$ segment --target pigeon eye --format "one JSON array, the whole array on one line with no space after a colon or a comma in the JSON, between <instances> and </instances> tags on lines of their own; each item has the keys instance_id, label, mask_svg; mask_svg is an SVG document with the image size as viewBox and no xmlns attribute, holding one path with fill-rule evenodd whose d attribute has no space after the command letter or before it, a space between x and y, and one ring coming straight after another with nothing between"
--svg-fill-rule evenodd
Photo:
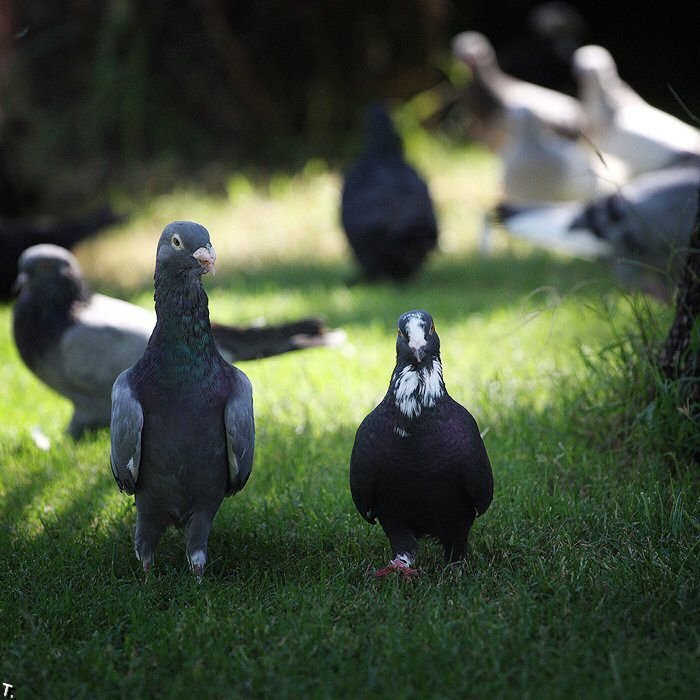
<instances>
[{"instance_id":1,"label":"pigeon eye","mask_svg":"<svg viewBox=\"0 0 700 700\"><path fill-rule=\"evenodd\" d=\"M182 248L182 244L180 239L177 235L173 235L172 239L171 240L172 246L176 249L180 249Z\"/></svg>"}]
</instances>

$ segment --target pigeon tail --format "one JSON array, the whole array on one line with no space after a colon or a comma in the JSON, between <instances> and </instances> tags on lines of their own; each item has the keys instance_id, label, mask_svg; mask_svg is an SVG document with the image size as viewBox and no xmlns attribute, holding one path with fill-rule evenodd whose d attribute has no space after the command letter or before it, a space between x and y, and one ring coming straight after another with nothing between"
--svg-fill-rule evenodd
<instances>
[{"instance_id":1,"label":"pigeon tail","mask_svg":"<svg viewBox=\"0 0 700 700\"><path fill-rule=\"evenodd\" d=\"M344 338L344 332L327 329L320 318L303 318L297 321L257 326L234 326L212 323L212 330L217 346L224 357L231 362L264 358L311 347L338 345Z\"/></svg>"},{"instance_id":2,"label":"pigeon tail","mask_svg":"<svg viewBox=\"0 0 700 700\"><path fill-rule=\"evenodd\" d=\"M610 258L614 252L611 244L587 230L581 229L574 225L582 211L583 207L576 203L566 203L554 205L515 205L504 203L497 206L493 212L493 218L507 230L510 234L547 249L587 259Z\"/></svg>"}]
</instances>

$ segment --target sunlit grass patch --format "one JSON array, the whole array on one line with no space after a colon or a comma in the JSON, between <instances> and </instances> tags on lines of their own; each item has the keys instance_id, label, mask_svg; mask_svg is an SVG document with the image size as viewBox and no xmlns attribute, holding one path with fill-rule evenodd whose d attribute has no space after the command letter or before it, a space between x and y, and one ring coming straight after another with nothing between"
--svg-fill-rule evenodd
<instances>
[{"instance_id":1,"label":"sunlit grass patch","mask_svg":"<svg viewBox=\"0 0 700 700\"><path fill-rule=\"evenodd\" d=\"M118 493L109 469L107 429L76 445L62 433L71 413L69 403L42 385L21 363L11 341L9 305L0 309L0 546L1 674L20 697L120 697L136 694L278 697L589 697L692 697L698 642L693 624L698 577L697 484L686 455L672 441L689 437L689 425L679 420L672 392L654 393L653 351L670 319L670 311L652 302L644 314L622 294L603 267L539 252L498 234L492 258L477 254L479 215L495 196L495 162L486 154L416 135L406 146L416 163L428 172L443 222L441 247L417 279L407 284L347 285L355 270L336 220L339 176L320 163L264 181L233 172L226 194L214 199L186 189L158 199L123 226L79 248L78 254L96 289L117 291L150 309L155 241L165 222L190 217L208 225L219 256L219 275L207 281L212 319L235 324L319 314L348 334L345 344L239 364L253 382L257 429L256 464L245 491L224 502L213 526L208 570L200 587L189 574L181 532L169 531L159 547L155 571L145 580L133 553L134 500ZM456 569L445 569L437 546L422 543L419 562L425 573L416 582L375 581L367 574L387 561L386 537L356 514L348 489L348 462L356 426L385 393L393 365L397 316L412 307L430 310L440 333L447 388L477 417L494 467L496 494L492 508L473 526L468 561ZM47 451L37 444L35 427L52 443Z\"/></svg>"}]
</instances>

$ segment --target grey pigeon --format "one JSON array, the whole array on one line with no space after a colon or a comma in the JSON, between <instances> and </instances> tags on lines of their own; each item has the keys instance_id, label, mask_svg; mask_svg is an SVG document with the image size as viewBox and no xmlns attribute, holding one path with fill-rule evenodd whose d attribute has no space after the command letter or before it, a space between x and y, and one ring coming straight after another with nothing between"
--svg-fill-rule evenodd
<instances>
[{"instance_id":1,"label":"grey pigeon","mask_svg":"<svg viewBox=\"0 0 700 700\"><path fill-rule=\"evenodd\" d=\"M209 320L207 296L202 285L201 275L214 271L215 254L206 228L193 222L179 221L165 227L158 243L154 279L157 322L144 353L135 365L121 373L114 383L112 398L110 463L120 490L135 495L137 518L134 549L146 572L151 568L159 539L168 526L186 527L186 553L194 574L201 578L207 558L207 544L212 523L224 497L237 493L244 487L253 467L254 433L252 386L244 373L227 363L217 350Z\"/></svg>"},{"instance_id":2,"label":"grey pigeon","mask_svg":"<svg viewBox=\"0 0 700 700\"><path fill-rule=\"evenodd\" d=\"M501 205L495 214L508 232L543 247L584 257L606 258L614 262L621 281L630 286L641 288L663 298L669 296L666 287L676 274L687 250L697 209L697 195L700 184L700 167L687 166L660 170L637 176L621 187L618 192L596 198L586 203L569 203L549 206Z\"/></svg>"},{"instance_id":3,"label":"grey pigeon","mask_svg":"<svg viewBox=\"0 0 700 700\"><path fill-rule=\"evenodd\" d=\"M385 398L362 422L357 431L350 461L350 486L353 500L361 516L373 524L378 520L390 542L392 558L388 566L375 572L380 577L397 571L403 577L417 574L413 568L419 538L427 536L435 538L442 544L446 560L451 563L461 560L466 552L467 538L475 518L486 512L493 498L493 477L490 462L476 422L467 410L448 395L443 379L439 340L431 315L424 311L410 311L399 317L396 347L396 363Z\"/></svg>"},{"instance_id":4,"label":"grey pigeon","mask_svg":"<svg viewBox=\"0 0 700 700\"><path fill-rule=\"evenodd\" d=\"M345 176L341 204L341 219L349 243L367 279L372 280L385 277L404 282L417 273L429 252L436 246L438 235L437 225L431 198L426 184L420 176L405 160L401 138L395 129L386 107L380 104L373 104L367 109L365 117L366 145L362 154Z\"/></svg>"},{"instance_id":5,"label":"grey pigeon","mask_svg":"<svg viewBox=\"0 0 700 700\"><path fill-rule=\"evenodd\" d=\"M631 176L692 161L700 161L700 131L677 118L650 105L619 77L615 61L607 50L601 46L590 45L579 48L573 55L573 70L579 84L579 94L587 119L586 136L604 154L611 154L622 161Z\"/></svg>"},{"instance_id":6,"label":"grey pigeon","mask_svg":"<svg viewBox=\"0 0 700 700\"><path fill-rule=\"evenodd\" d=\"M494 151L499 152L505 143L508 135L507 110L525 107L546 126L560 134L575 139L585 126L585 113L577 100L565 94L515 78L503 72L499 66L494 48L484 35L473 31L458 34L452 41L452 53L467 65L473 74L467 90L466 101L474 119L474 137L482 141Z\"/></svg>"},{"instance_id":7,"label":"grey pigeon","mask_svg":"<svg viewBox=\"0 0 700 700\"><path fill-rule=\"evenodd\" d=\"M139 306L91 291L75 258L69 251L54 245L44 244L29 248L20 257L17 284L20 291L13 310L14 338L21 357L32 372L52 388L73 402L75 411L68 429L72 437L79 438L85 430L109 425L111 408L110 393L115 379L125 369L133 365L143 354L156 321L154 313ZM341 331L327 331L319 320L311 318L276 325L245 327L212 324L215 341L221 354L230 361L254 359L318 345L332 345L342 338Z\"/></svg>"}]
</instances>

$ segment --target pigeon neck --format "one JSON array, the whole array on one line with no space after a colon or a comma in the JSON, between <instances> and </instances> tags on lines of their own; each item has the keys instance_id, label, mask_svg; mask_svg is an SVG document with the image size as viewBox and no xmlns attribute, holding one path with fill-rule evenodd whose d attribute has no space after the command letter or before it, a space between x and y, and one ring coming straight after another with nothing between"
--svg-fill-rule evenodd
<instances>
[{"instance_id":1,"label":"pigeon neck","mask_svg":"<svg viewBox=\"0 0 700 700\"><path fill-rule=\"evenodd\" d=\"M209 318L208 299L199 277L193 279L184 278L174 282L170 277L162 276L156 269L154 297L157 321L148 345L147 354L156 352L162 361L160 369L167 382L174 375L196 378L209 372L216 351Z\"/></svg>"},{"instance_id":2,"label":"pigeon neck","mask_svg":"<svg viewBox=\"0 0 700 700\"><path fill-rule=\"evenodd\" d=\"M371 135L368 144L367 151L368 157L375 157L379 155L386 156L391 156L402 157L403 153L403 149L402 142L398 134L392 131L385 131L385 132Z\"/></svg>"},{"instance_id":3,"label":"pigeon neck","mask_svg":"<svg viewBox=\"0 0 700 700\"><path fill-rule=\"evenodd\" d=\"M15 305L14 312L13 327L16 344L21 356L28 366L34 367L38 359L57 342L66 329L74 323L74 311L81 305L90 301L91 293L86 283L81 279L66 276L61 278L61 285L54 285L39 292L30 288L22 291Z\"/></svg>"},{"instance_id":4,"label":"pigeon neck","mask_svg":"<svg viewBox=\"0 0 700 700\"><path fill-rule=\"evenodd\" d=\"M393 400L403 417L409 420L416 418L425 410L433 408L442 397L446 395L446 389L443 379L441 362L438 356L424 366L418 367L412 364L402 365L397 365L392 376L390 391L393 395Z\"/></svg>"}]
</instances>

